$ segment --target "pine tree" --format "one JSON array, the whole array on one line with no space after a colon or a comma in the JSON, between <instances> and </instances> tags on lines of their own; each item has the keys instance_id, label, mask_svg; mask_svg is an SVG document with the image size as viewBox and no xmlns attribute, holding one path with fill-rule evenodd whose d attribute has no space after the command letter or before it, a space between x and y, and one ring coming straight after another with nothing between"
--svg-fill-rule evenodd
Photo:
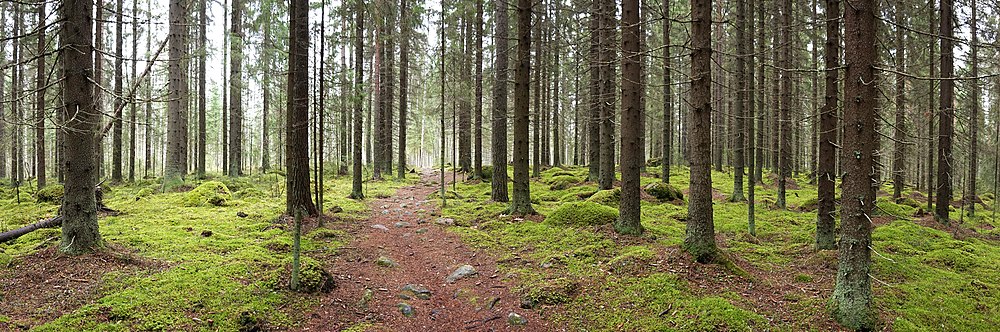
<instances>
[{"instance_id":1,"label":"pine tree","mask_svg":"<svg viewBox=\"0 0 1000 332\"><path fill-rule=\"evenodd\" d=\"M712 0L691 0L692 27L691 81L691 104L690 127L688 135L691 141L690 162L690 185L689 204L686 231L683 247L699 261L704 262L714 259L717 249L715 242L712 195L711 165L712 127L711 115L712 111L712 96L711 87L712 75L711 64L712 48L711 44Z\"/></svg>"},{"instance_id":2,"label":"pine tree","mask_svg":"<svg viewBox=\"0 0 1000 332\"><path fill-rule=\"evenodd\" d=\"M309 79L308 57L309 53L309 0L291 0L289 7L289 37L286 123L286 140L285 167L287 171L286 182L287 191L286 200L286 213L292 215L299 211L315 216L320 213L311 199L310 190L309 157L308 143Z\"/></svg>"},{"instance_id":3,"label":"pine tree","mask_svg":"<svg viewBox=\"0 0 1000 332\"><path fill-rule=\"evenodd\" d=\"M517 7L518 28L517 67L515 73L514 118L513 129L514 133L513 158L514 156L513 199L509 210L512 214L525 215L535 213L531 203L529 180L528 150L529 98L529 80L531 67L530 50L532 39L531 29L532 23L532 0L517 0Z\"/></svg>"},{"instance_id":4,"label":"pine tree","mask_svg":"<svg viewBox=\"0 0 1000 332\"><path fill-rule=\"evenodd\" d=\"M495 2L495 20L494 43L497 54L494 61L494 75L493 90L491 152L493 167L491 182L491 199L496 202L505 202L509 201L507 187L508 180L507 173L507 111L508 97L507 93L508 61L508 31L509 23L507 2Z\"/></svg>"}]
</instances>

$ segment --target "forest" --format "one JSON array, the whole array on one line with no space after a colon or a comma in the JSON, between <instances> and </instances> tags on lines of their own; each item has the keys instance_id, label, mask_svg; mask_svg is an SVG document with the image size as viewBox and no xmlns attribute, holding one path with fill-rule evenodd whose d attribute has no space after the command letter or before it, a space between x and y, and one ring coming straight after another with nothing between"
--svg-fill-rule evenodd
<instances>
[{"instance_id":1,"label":"forest","mask_svg":"<svg viewBox=\"0 0 1000 332\"><path fill-rule=\"evenodd\" d=\"M996 215L1000 161L1000 2L973 0L647 0L371 0L1 0L0 5L0 331L992 331L1000 324L1000 222Z\"/></svg>"}]
</instances>

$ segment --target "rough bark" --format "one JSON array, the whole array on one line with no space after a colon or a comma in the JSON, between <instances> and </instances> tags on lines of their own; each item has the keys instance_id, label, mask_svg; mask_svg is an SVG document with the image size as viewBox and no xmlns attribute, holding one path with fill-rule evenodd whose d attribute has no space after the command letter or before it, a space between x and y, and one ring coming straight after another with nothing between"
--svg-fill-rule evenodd
<instances>
[{"instance_id":1,"label":"rough bark","mask_svg":"<svg viewBox=\"0 0 1000 332\"><path fill-rule=\"evenodd\" d=\"M67 176L64 185L65 195L61 210L63 215L61 250L70 254L81 254L97 250L102 244L97 221L97 203L94 188L96 184L97 174L96 158L93 152L97 144L96 137L98 128L97 121L101 115L95 111L94 104L93 37L92 0L67 0L62 3L61 16L64 21L61 28L60 39L61 45L60 49L65 83L63 91L63 106L61 110L65 119L66 157L62 163ZM180 1L173 1L171 5L172 12L179 11Z\"/></svg>"},{"instance_id":2,"label":"rough bark","mask_svg":"<svg viewBox=\"0 0 1000 332\"><path fill-rule=\"evenodd\" d=\"M937 188L935 182L936 136L935 131L935 121L937 117L935 98L935 81L931 80L928 84L927 133L929 139L926 159L927 165L927 211L933 211L934 194ZM931 38L928 46L929 52L928 60L929 66L929 77L936 77L935 55L937 38ZM937 28L935 10L935 0L928 0L928 31L936 31Z\"/></svg>"},{"instance_id":3,"label":"rough bark","mask_svg":"<svg viewBox=\"0 0 1000 332\"><path fill-rule=\"evenodd\" d=\"M483 27L483 0L477 0L476 4L475 37L476 41L475 60L475 106L474 121L473 174L475 178L482 178L482 160L483 146L482 135L483 103L483 36L484 32Z\"/></svg>"},{"instance_id":4,"label":"rough bark","mask_svg":"<svg viewBox=\"0 0 1000 332\"><path fill-rule=\"evenodd\" d=\"M838 96L838 85L840 56L840 0L826 0L826 39L824 47L825 86L824 103L820 113L820 120L818 162L817 226L816 245L818 250L830 250L835 248L835 184L837 176L835 172L838 122L837 112Z\"/></svg>"},{"instance_id":5,"label":"rough bark","mask_svg":"<svg viewBox=\"0 0 1000 332\"><path fill-rule=\"evenodd\" d=\"M45 53L45 2L40 2L36 12L38 21L37 44L36 54L39 55L37 60L36 71L36 83L35 94L36 100L35 115L34 119L35 123L35 152L36 168L35 173L38 188L44 188L46 184L46 156L45 133L45 112L46 70L45 57L40 55ZM121 13L119 14L119 26L120 22Z\"/></svg>"},{"instance_id":6,"label":"rough bark","mask_svg":"<svg viewBox=\"0 0 1000 332\"><path fill-rule=\"evenodd\" d=\"M350 197L354 199L363 199L364 195L362 189L362 156L363 134L363 104L364 94L363 89L364 41L364 4L360 1L356 3L355 14L355 28L354 85L353 87L354 91L353 137L352 164L352 190Z\"/></svg>"},{"instance_id":7,"label":"rough bark","mask_svg":"<svg viewBox=\"0 0 1000 332\"><path fill-rule=\"evenodd\" d=\"M196 172L199 177L204 177L206 172L207 122L207 101L208 95L207 91L206 68L208 57L207 28L207 2L203 1L199 3L198 63L198 89L199 97L197 101L198 113L197 151L196 160Z\"/></svg>"},{"instance_id":8,"label":"rough bark","mask_svg":"<svg viewBox=\"0 0 1000 332\"><path fill-rule=\"evenodd\" d=\"M743 181L745 158L745 124L746 120L745 107L747 102L749 85L746 75L746 47L748 43L746 35L746 0L738 0L737 5L737 23L736 34L737 48L736 69L736 99L733 110L735 120L733 168L734 182L733 193L729 201L736 202L742 202L746 200L743 191Z\"/></svg>"},{"instance_id":9,"label":"rough bark","mask_svg":"<svg viewBox=\"0 0 1000 332\"><path fill-rule=\"evenodd\" d=\"M615 6L614 2L601 1L600 13L601 27L599 32L601 36L600 59L600 91L599 95L601 111L600 116L600 134L601 138L600 151L600 159L601 165L599 183L599 189L611 189L615 178L614 128L615 114L615 71L614 66L616 55L616 39Z\"/></svg>"},{"instance_id":10,"label":"rough bark","mask_svg":"<svg viewBox=\"0 0 1000 332\"><path fill-rule=\"evenodd\" d=\"M532 20L532 0L517 0L518 29L517 66L515 73L514 118L513 123L514 136L513 155L514 159L513 166L514 171L513 182L513 197L509 211L513 214L521 215L534 214L535 212L531 204L529 180L528 149L529 102L529 81L531 66L530 54L532 38L531 28Z\"/></svg>"},{"instance_id":11,"label":"rough bark","mask_svg":"<svg viewBox=\"0 0 1000 332\"><path fill-rule=\"evenodd\" d=\"M616 231L623 234L638 235L644 231L640 221L641 216L640 205L640 185L639 152L642 148L639 139L642 132L639 122L641 114L640 107L640 83L641 69L639 63L641 61L639 43L640 34L639 21L639 0L623 0L622 5L622 18L621 22L623 55L621 64L622 68L621 107L621 167L622 177L621 194L619 208L620 214L614 225Z\"/></svg>"},{"instance_id":12,"label":"rough bark","mask_svg":"<svg viewBox=\"0 0 1000 332\"><path fill-rule=\"evenodd\" d=\"M711 61L712 51L711 42L712 0L691 0L692 21L691 26L692 37L691 70L691 107L689 137L691 141L690 162L690 182L689 205L685 237L683 247L700 262L710 261L716 256L717 247L715 242L712 195L711 165L712 129L711 117L712 109L711 81L712 77Z\"/></svg>"},{"instance_id":13,"label":"rough bark","mask_svg":"<svg viewBox=\"0 0 1000 332\"><path fill-rule=\"evenodd\" d=\"M791 68L791 24L792 0L782 0L781 23L784 28L781 31L781 66L779 70L781 78L780 87L780 117L779 121L780 129L780 146L778 152L778 187L777 206L782 209L786 209L786 179L791 176L792 158L792 148L791 107L792 85L791 72L787 69Z\"/></svg>"},{"instance_id":14,"label":"rough bark","mask_svg":"<svg viewBox=\"0 0 1000 332\"><path fill-rule=\"evenodd\" d=\"M870 216L874 206L877 180L873 178L877 146L876 111L879 96L876 85L869 83L877 80L875 66L877 62L876 27L877 3L873 0L858 0L845 7L845 63L846 67L845 96L851 96L850 101L844 104L844 139L841 154L844 170L842 185L841 237L839 245L839 259L832 305L834 318L846 328L856 330L873 330L877 317L873 311L870 273L871 263L871 239L872 223Z\"/></svg>"},{"instance_id":15,"label":"rough bark","mask_svg":"<svg viewBox=\"0 0 1000 332\"><path fill-rule=\"evenodd\" d=\"M671 72L673 69L671 65L671 38L670 40L672 18L670 15L670 9L671 5L670 1L663 1L663 46L662 66L663 74L662 91L664 103L663 107L662 156L661 162L662 170L661 178L664 183L670 183L671 171L671 167L673 163L673 141L674 113L672 83Z\"/></svg>"},{"instance_id":16,"label":"rough bark","mask_svg":"<svg viewBox=\"0 0 1000 332\"><path fill-rule=\"evenodd\" d=\"M400 24L401 30L400 37L400 62L399 66L400 78L399 117L399 130L398 139L399 143L398 156L398 163L397 178L404 179L407 171L406 150L407 125L408 81L409 51L411 22L409 20L409 9L407 4L407 0L400 0ZM477 159L480 163L477 169L481 169L481 158ZM478 133L477 135L477 141L481 143ZM481 102L479 105L481 110Z\"/></svg>"},{"instance_id":17,"label":"rough bark","mask_svg":"<svg viewBox=\"0 0 1000 332\"><path fill-rule=\"evenodd\" d=\"M285 166L287 171L286 182L287 191L286 200L286 213L290 215L299 210L313 216L318 215L318 211L310 196L309 152L308 148L309 104L309 72L308 67L309 45L309 5L308 0L291 0L289 7L289 39L287 97L286 120L286 151Z\"/></svg>"},{"instance_id":18,"label":"rough bark","mask_svg":"<svg viewBox=\"0 0 1000 332\"><path fill-rule=\"evenodd\" d=\"M589 167L588 180L596 182L599 182L601 170L601 162L600 148L602 135L600 135L602 100L600 97L601 92L600 63L601 32L600 5L603 1L595 0L591 4L590 10L589 29L590 39L589 58L588 56L590 82L589 83L589 101L588 138L588 161Z\"/></svg>"},{"instance_id":19,"label":"rough bark","mask_svg":"<svg viewBox=\"0 0 1000 332\"><path fill-rule=\"evenodd\" d=\"M230 45L230 80L228 88L230 92L228 127L229 125L228 164L227 174L232 177L242 176L243 166L243 119L244 115L242 102L244 81L242 76L243 50L244 39L243 34L243 0L233 0L231 16Z\"/></svg>"},{"instance_id":20,"label":"rough bark","mask_svg":"<svg viewBox=\"0 0 1000 332\"><path fill-rule=\"evenodd\" d=\"M744 32L744 36L747 40L747 59L748 61L746 70L748 83L747 88L750 90L748 94L746 124L747 128L746 137L749 140L746 145L747 149L745 156L748 162L747 173L748 177L747 182L747 196L748 210L747 214L748 226L748 233L752 236L756 236L755 211L755 188L758 181L756 177L756 164L755 155L757 142L755 137L757 112L756 105L756 95L757 89L755 72L756 68L755 44L752 38L751 33L755 31L755 21L756 0L749 0L747 5L746 12L748 16L747 30Z\"/></svg>"},{"instance_id":21,"label":"rough bark","mask_svg":"<svg viewBox=\"0 0 1000 332\"><path fill-rule=\"evenodd\" d=\"M980 119L980 87L978 79L974 79L970 82L972 85L972 107L970 111L970 122L969 120L970 131L969 138L970 142L968 158L968 190L963 203L963 207L967 206L969 215L974 217L975 213L975 207L977 200L978 158L978 151ZM972 41L971 46L971 55L972 77L979 77L979 66L978 51L979 47L978 30L978 10L976 0L972 0L971 31Z\"/></svg>"},{"instance_id":22,"label":"rough bark","mask_svg":"<svg viewBox=\"0 0 1000 332\"><path fill-rule=\"evenodd\" d=\"M952 153L952 141L954 134L954 119L955 115L954 102L954 54L953 43L954 31L953 18L954 0L942 0L940 10L941 73L940 104L940 117L938 143L937 199L935 209L935 215L938 220L947 224L949 220L949 209L953 193L952 174L952 167L954 159Z\"/></svg>"},{"instance_id":23,"label":"rough bark","mask_svg":"<svg viewBox=\"0 0 1000 332\"><path fill-rule=\"evenodd\" d=\"M894 134L893 138L894 144L892 173L893 177L893 200L900 199L905 183L905 175L906 169L905 164L906 142L907 138L906 131L905 115L906 111L906 80L903 74L896 74L895 114L894 125ZM895 29L895 62L896 70L900 73L906 72L906 56L905 58L906 45L905 40L906 36L902 28L897 26ZM906 17L903 8L907 2L901 1L896 1L894 10L896 22L902 25L906 25Z\"/></svg>"},{"instance_id":24,"label":"rough bark","mask_svg":"<svg viewBox=\"0 0 1000 332\"><path fill-rule=\"evenodd\" d=\"M133 88L130 97L129 149L128 182L135 182L135 166L137 158L136 154L137 134L137 117L138 107L136 101L136 90L138 87L138 81L143 79L137 76L139 36L138 31L139 22L138 9L138 0L133 0L131 13L132 17L132 46L131 75ZM59 149L57 142L57 151Z\"/></svg>"},{"instance_id":25,"label":"rough bark","mask_svg":"<svg viewBox=\"0 0 1000 332\"><path fill-rule=\"evenodd\" d=\"M183 88L187 83L186 76L181 66L182 59L185 55L185 48L184 43L186 31L185 26L186 9L182 0L171 0L169 13L170 19L169 32L168 89L169 99L167 107L167 156L165 168L164 181L165 186L171 187L179 183L185 172L186 158L185 149L186 141L185 137L187 130L184 120L186 116L184 112Z\"/></svg>"},{"instance_id":26,"label":"rough bark","mask_svg":"<svg viewBox=\"0 0 1000 332\"><path fill-rule=\"evenodd\" d=\"M497 55L494 61L494 75L493 90L491 151L493 170L491 182L491 200L498 202L505 202L509 201L507 187L508 180L507 173L507 109L508 97L507 93L508 83L508 32L509 20L507 2L500 1L495 3L496 9L495 16L494 43Z\"/></svg>"}]
</instances>

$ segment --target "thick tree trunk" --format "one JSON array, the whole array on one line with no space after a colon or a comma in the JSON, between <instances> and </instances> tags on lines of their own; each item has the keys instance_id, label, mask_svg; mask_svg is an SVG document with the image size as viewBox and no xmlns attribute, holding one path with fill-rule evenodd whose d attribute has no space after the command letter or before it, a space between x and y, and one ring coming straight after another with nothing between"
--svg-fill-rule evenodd
<instances>
[{"instance_id":1,"label":"thick tree trunk","mask_svg":"<svg viewBox=\"0 0 1000 332\"><path fill-rule=\"evenodd\" d=\"M482 157L483 151L482 130L483 126L482 122L483 116L483 36L484 32L483 27L483 0L476 0L475 37L476 41L475 60L475 105L474 122L473 173L473 178L482 178Z\"/></svg>"},{"instance_id":2,"label":"thick tree trunk","mask_svg":"<svg viewBox=\"0 0 1000 332\"><path fill-rule=\"evenodd\" d=\"M746 59L747 53L746 46L748 43L746 35L746 0L739 0L737 3L737 24L736 35L737 47L736 70L736 99L733 110L735 121L734 144L733 148L734 152L733 168L734 182L733 193L729 200L733 202L742 202L746 200L743 191L743 181L745 157L745 124L746 120L745 107L748 97L748 90L751 83L747 81L746 72Z\"/></svg>"},{"instance_id":3,"label":"thick tree trunk","mask_svg":"<svg viewBox=\"0 0 1000 332\"><path fill-rule=\"evenodd\" d=\"M198 66L198 89L199 97L197 101L198 113L197 153L196 160L196 172L199 177L204 177L206 172L207 124L207 98L208 98L206 78L206 67L208 59L207 27L207 2L201 1L199 5Z\"/></svg>"},{"instance_id":4,"label":"thick tree trunk","mask_svg":"<svg viewBox=\"0 0 1000 332\"><path fill-rule=\"evenodd\" d=\"M493 169L491 184L491 199L496 202L505 202L509 201L507 187L508 180L507 173L507 111L508 97L507 93L508 83L508 30L509 20L507 2L496 2L494 43L497 55L494 61L494 75L493 90L491 152Z\"/></svg>"},{"instance_id":5,"label":"thick tree trunk","mask_svg":"<svg viewBox=\"0 0 1000 332\"><path fill-rule=\"evenodd\" d=\"M600 134L601 138L600 151L600 159L601 165L599 183L599 189L611 189L615 178L614 130L615 112L615 73L614 66L616 55L616 39L615 6L613 2L602 1L600 7L600 16L601 26L599 31L601 35L600 58L600 106L601 110L600 117Z\"/></svg>"},{"instance_id":6,"label":"thick tree trunk","mask_svg":"<svg viewBox=\"0 0 1000 332\"><path fill-rule=\"evenodd\" d=\"M717 247L715 242L712 195L711 165L712 129L711 117L712 109L711 82L712 78L711 59L712 53L711 40L712 0L691 0L692 21L691 86L691 107L689 135L691 140L690 163L690 193L686 232L683 247L699 261L704 262L712 260L716 256Z\"/></svg>"},{"instance_id":7,"label":"thick tree trunk","mask_svg":"<svg viewBox=\"0 0 1000 332\"><path fill-rule=\"evenodd\" d=\"M935 139L936 135L935 131L935 121L937 117L935 98L935 81L932 80L928 82L928 100L927 133L928 137L927 162L927 211L933 211L934 194L937 189L935 182L935 162L936 152ZM929 76L933 78L936 76L935 54L937 38L932 38L928 46L929 52L928 60L929 66ZM935 19L935 0L928 0L928 20L929 24L928 31L934 31L938 28Z\"/></svg>"},{"instance_id":8,"label":"thick tree trunk","mask_svg":"<svg viewBox=\"0 0 1000 332\"><path fill-rule=\"evenodd\" d=\"M588 181L599 182L601 171L601 141L602 137L600 134L602 101L601 94L601 50L601 5L604 1L594 0L591 4L589 28L590 35L589 64L589 74L590 78L589 95L588 144L588 158L589 170Z\"/></svg>"},{"instance_id":9,"label":"thick tree trunk","mask_svg":"<svg viewBox=\"0 0 1000 332\"><path fill-rule=\"evenodd\" d=\"M792 145L791 110L792 82L790 69L791 65L791 20L792 0L782 0L781 20L783 28L781 32L781 69L779 69L781 80L780 86L781 90L780 113L780 146L778 152L778 187L777 206L782 209L786 209L786 179L791 176L792 160Z\"/></svg>"},{"instance_id":10,"label":"thick tree trunk","mask_svg":"<svg viewBox=\"0 0 1000 332\"><path fill-rule=\"evenodd\" d=\"M230 98L229 130L228 159L229 160L227 174L232 177L242 176L243 166L242 154L243 134L243 83L242 70L244 41L242 25L243 17L243 5L242 0L233 0L231 18L230 57L230 80L229 84Z\"/></svg>"},{"instance_id":11,"label":"thick tree trunk","mask_svg":"<svg viewBox=\"0 0 1000 332\"><path fill-rule=\"evenodd\" d=\"M954 102L954 54L953 43L954 31L953 18L954 0L942 0L940 11L941 72L940 109L940 128L938 138L938 172L937 200L935 208L935 215L938 220L944 223L949 223L949 210L953 193L952 174L952 167L954 159L952 153L952 143L954 132L954 119L955 115Z\"/></svg>"},{"instance_id":12,"label":"thick tree trunk","mask_svg":"<svg viewBox=\"0 0 1000 332\"><path fill-rule=\"evenodd\" d=\"M906 140L907 140L905 119L906 107L906 81L904 75L897 73L896 78L895 115L894 125L894 148L892 173L893 177L893 200L900 199L905 183L905 156ZM897 26L895 29L896 48L895 53L895 65L898 72L902 73L906 72L906 62L905 52L906 48L905 39L906 37L903 28ZM903 8L909 2L901 1L895 1L895 18L898 24L906 25L907 20Z\"/></svg>"},{"instance_id":13,"label":"thick tree trunk","mask_svg":"<svg viewBox=\"0 0 1000 332\"><path fill-rule=\"evenodd\" d=\"M292 216L297 210L314 216L320 214L310 196L309 154L308 148L309 102L308 62L309 42L309 9L307 0L291 0L289 8L289 55L287 93L288 99L286 111L286 151L285 166L287 171L286 182L287 191L286 200L286 213Z\"/></svg>"},{"instance_id":14,"label":"thick tree trunk","mask_svg":"<svg viewBox=\"0 0 1000 332\"><path fill-rule=\"evenodd\" d=\"M66 154L63 166L66 173L65 194L62 209L63 216L61 250L70 254L82 254L98 249L102 244L97 221L97 204L94 189L97 177L96 159L93 152L97 144L96 140L98 127L97 122L101 115L94 110L93 58L92 0L65 0L60 10L63 23L60 34L60 57L62 61L64 77L63 102L65 106L61 109L64 119L68 119L65 124ZM181 12L180 1L173 1L171 5L171 12Z\"/></svg>"},{"instance_id":15,"label":"thick tree trunk","mask_svg":"<svg viewBox=\"0 0 1000 332\"><path fill-rule=\"evenodd\" d=\"M179 184L185 172L186 162L185 146L186 142L185 136L187 131L184 119L186 115L184 111L183 87L187 85L186 76L181 66L182 59L185 55L185 48L184 43L186 31L186 9L182 0L171 0L170 6L169 49L168 75L169 79L168 88L169 98L167 110L167 147L164 185L170 187ZM68 159L73 159L68 155Z\"/></svg>"},{"instance_id":16,"label":"thick tree trunk","mask_svg":"<svg viewBox=\"0 0 1000 332\"><path fill-rule=\"evenodd\" d=\"M529 99L530 95L529 87L530 67L530 54L532 38L531 30L532 0L517 0L518 27L517 68L515 72L514 121L513 125L514 135L513 158L514 156L513 199L509 210L510 214L525 215L535 213L531 203L529 180L528 149Z\"/></svg>"},{"instance_id":17,"label":"thick tree trunk","mask_svg":"<svg viewBox=\"0 0 1000 332\"><path fill-rule=\"evenodd\" d=\"M622 19L621 23L622 35L622 81L621 96L622 100L621 139L621 169L622 175L621 196L619 208L620 215L614 225L616 231L623 234L638 235L642 233L640 199L640 181L639 156L641 148L639 136L643 134L639 124L641 115L640 107L641 71L639 63L641 59L639 43L640 34L639 21L640 14L639 0L623 0L622 5Z\"/></svg>"},{"instance_id":18,"label":"thick tree trunk","mask_svg":"<svg viewBox=\"0 0 1000 332\"><path fill-rule=\"evenodd\" d=\"M36 179L38 188L44 188L46 184L46 156L45 133L45 112L46 70L45 57L40 55L45 53L45 2L40 2L36 12L38 20L37 46L36 53L38 55L36 70L36 85L35 92L36 96L35 129L35 141ZM121 16L119 13L119 23Z\"/></svg>"},{"instance_id":19,"label":"thick tree trunk","mask_svg":"<svg viewBox=\"0 0 1000 332\"><path fill-rule=\"evenodd\" d=\"M399 108L399 136L398 165L397 178L404 179L407 171L406 150L407 125L408 81L409 51L411 22L409 20L409 9L407 5L407 0L401 0L400 5L400 25L401 29L400 60L400 85ZM481 158L476 158L480 163L477 169L481 169ZM481 146L481 141L477 132L477 141ZM476 156L480 156L478 150ZM479 76L481 79L481 70ZM479 105L481 110L481 101ZM479 96L481 97L481 89ZM479 87L481 88L481 81Z\"/></svg>"},{"instance_id":20,"label":"thick tree trunk","mask_svg":"<svg viewBox=\"0 0 1000 332\"><path fill-rule=\"evenodd\" d=\"M824 105L820 113L820 120L818 172L818 203L816 245L818 250L830 250L835 249L835 217L836 207L835 200L836 164L838 119L837 115L839 66L840 44L840 0L826 0L826 39L824 49L825 87Z\"/></svg>"},{"instance_id":21,"label":"thick tree trunk","mask_svg":"<svg viewBox=\"0 0 1000 332\"><path fill-rule=\"evenodd\" d=\"M875 326L876 316L873 310L870 272L871 266L871 233L873 225L870 216L874 206L877 180L872 178L872 171L876 166L874 162L878 143L876 129L876 110L879 96L877 86L869 83L877 80L875 67L877 62L876 35L876 19L879 12L875 0L858 0L845 7L845 53L846 77L857 78L845 80L845 96L850 96L851 101L844 104L844 139L841 154L844 170L841 209L841 237L839 245L839 263L832 303L834 318L846 328L856 330L872 330Z\"/></svg>"},{"instance_id":22,"label":"thick tree trunk","mask_svg":"<svg viewBox=\"0 0 1000 332\"><path fill-rule=\"evenodd\" d=\"M748 233L752 236L756 236L755 211L755 188L758 181L755 173L756 166L755 155L757 142L755 138L755 119L757 118L756 97L757 88L755 70L756 72L756 63L755 46L751 33L755 31L755 20L756 0L749 0L745 12L748 17L747 29L744 32L745 43L747 44L747 54L748 62L746 70L748 92L746 125L747 150L745 154L748 163L747 172L748 177L747 182L747 195L748 211L747 215L748 225Z\"/></svg>"},{"instance_id":23,"label":"thick tree trunk","mask_svg":"<svg viewBox=\"0 0 1000 332\"><path fill-rule=\"evenodd\" d=\"M355 9L355 41L354 69L355 73L354 84L354 102L353 127L352 174L352 191L350 197L354 199L363 199L364 195L362 189L362 165L363 125L363 106L364 92L363 88L364 44L364 4L359 1Z\"/></svg>"},{"instance_id":24,"label":"thick tree trunk","mask_svg":"<svg viewBox=\"0 0 1000 332\"><path fill-rule=\"evenodd\" d=\"M673 69L671 65L671 38L670 40L672 18L670 15L670 9L671 5L670 1L663 1L663 49L662 66L663 74L662 91L664 103L663 108L662 155L661 163L662 171L661 179L665 183L670 183L671 171L671 167L673 163L673 141L674 113L672 83L671 72Z\"/></svg>"},{"instance_id":25,"label":"thick tree trunk","mask_svg":"<svg viewBox=\"0 0 1000 332\"><path fill-rule=\"evenodd\" d=\"M979 79L974 79L971 81L972 87L972 107L970 111L970 118L969 125L971 129L969 134L970 146L969 148L968 191L963 203L963 207L967 206L969 215L974 217L975 213L975 205L978 200L977 195L978 163L978 148L980 119L980 90ZM979 69L978 50L979 46L978 33L978 10L976 0L972 0L971 31L972 41L971 46L971 53L972 77L979 77Z\"/></svg>"}]
</instances>

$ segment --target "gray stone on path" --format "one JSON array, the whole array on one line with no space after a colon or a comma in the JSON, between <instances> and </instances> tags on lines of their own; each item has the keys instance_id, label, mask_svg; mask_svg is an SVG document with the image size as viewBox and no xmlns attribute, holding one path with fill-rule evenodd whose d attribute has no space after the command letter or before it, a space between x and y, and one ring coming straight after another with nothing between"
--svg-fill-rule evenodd
<instances>
[{"instance_id":1,"label":"gray stone on path","mask_svg":"<svg viewBox=\"0 0 1000 332\"><path fill-rule=\"evenodd\" d=\"M426 228L419 228L421 229L417 229L416 232L418 234L422 234L427 232L429 230Z\"/></svg>"},{"instance_id":2,"label":"gray stone on path","mask_svg":"<svg viewBox=\"0 0 1000 332\"><path fill-rule=\"evenodd\" d=\"M402 228L410 226L410 223L402 221L398 222L397 222L393 225L397 228Z\"/></svg>"},{"instance_id":3,"label":"gray stone on path","mask_svg":"<svg viewBox=\"0 0 1000 332\"><path fill-rule=\"evenodd\" d=\"M453 283L460 279L462 279L471 276L477 275L477 272L473 266L465 264L459 267L446 278L446 282Z\"/></svg>"},{"instance_id":4,"label":"gray stone on path","mask_svg":"<svg viewBox=\"0 0 1000 332\"><path fill-rule=\"evenodd\" d=\"M379 224L375 224L371 226L372 228L384 231L388 231L389 230L386 226Z\"/></svg>"},{"instance_id":5,"label":"gray stone on path","mask_svg":"<svg viewBox=\"0 0 1000 332\"><path fill-rule=\"evenodd\" d=\"M527 319L520 315L514 312L510 312L507 317L508 323L513 326L522 326L527 324Z\"/></svg>"},{"instance_id":6,"label":"gray stone on path","mask_svg":"<svg viewBox=\"0 0 1000 332\"><path fill-rule=\"evenodd\" d=\"M435 220L435 224L442 225L446 225L451 226L449 225L454 225L455 222L454 219L450 218L438 218Z\"/></svg>"},{"instance_id":7,"label":"gray stone on path","mask_svg":"<svg viewBox=\"0 0 1000 332\"><path fill-rule=\"evenodd\" d=\"M406 317L411 317L415 314L414 310L412 306L406 303L399 303L397 306L402 314Z\"/></svg>"},{"instance_id":8,"label":"gray stone on path","mask_svg":"<svg viewBox=\"0 0 1000 332\"><path fill-rule=\"evenodd\" d=\"M428 288L423 285L417 284L408 284L403 286L400 293L399 292L399 297L403 299L408 299L417 298L423 300L429 300L432 294L432 293Z\"/></svg>"},{"instance_id":9,"label":"gray stone on path","mask_svg":"<svg viewBox=\"0 0 1000 332\"><path fill-rule=\"evenodd\" d=\"M396 262L389 258L385 256L379 256L376 261L376 265L383 267L387 267L390 268L398 266Z\"/></svg>"}]
</instances>

